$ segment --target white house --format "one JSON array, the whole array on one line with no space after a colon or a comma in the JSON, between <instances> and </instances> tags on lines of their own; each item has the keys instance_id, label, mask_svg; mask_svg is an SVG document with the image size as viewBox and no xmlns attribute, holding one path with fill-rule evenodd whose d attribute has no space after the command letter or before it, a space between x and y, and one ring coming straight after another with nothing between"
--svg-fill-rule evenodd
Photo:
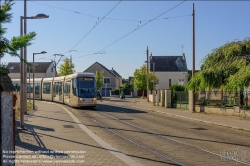
<instances>
[{"instance_id":1,"label":"white house","mask_svg":"<svg viewBox=\"0 0 250 166\"><path fill-rule=\"evenodd\" d=\"M156 89L169 89L171 85L176 84L184 85L187 84L188 80L188 72L186 60L185 55L184 53L182 56L150 56L150 71L153 72L154 72L158 79L157 82ZM154 69L153 67L153 62L155 65Z\"/></svg>"},{"instance_id":2,"label":"white house","mask_svg":"<svg viewBox=\"0 0 250 166\"><path fill-rule=\"evenodd\" d=\"M101 86L101 90L102 96L109 96L110 94L110 90L115 90L113 89L119 88L122 83L122 78L113 68L110 70L103 65L97 62L96 62L93 64L83 72L89 72L96 73L96 71L100 72L102 71L104 72L103 85Z\"/></svg>"},{"instance_id":3,"label":"white house","mask_svg":"<svg viewBox=\"0 0 250 166\"><path fill-rule=\"evenodd\" d=\"M34 78L40 78L55 77L56 75L55 66L54 68L53 62L35 62L35 69ZM11 79L20 79L20 62L10 62L9 64L8 62L7 68L8 68L10 73L8 74ZM26 65L27 67L27 79L28 79L30 75L30 78L33 78L33 68ZM33 63L31 62L30 62L31 64Z\"/></svg>"}]
</instances>

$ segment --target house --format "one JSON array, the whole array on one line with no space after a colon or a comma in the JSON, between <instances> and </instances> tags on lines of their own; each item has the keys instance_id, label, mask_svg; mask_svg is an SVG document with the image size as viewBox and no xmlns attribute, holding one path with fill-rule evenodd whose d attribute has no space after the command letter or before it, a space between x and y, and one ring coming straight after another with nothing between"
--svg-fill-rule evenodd
<instances>
[{"instance_id":1,"label":"house","mask_svg":"<svg viewBox=\"0 0 250 166\"><path fill-rule=\"evenodd\" d=\"M171 85L176 84L184 85L187 84L188 80L188 72L186 60L185 55L184 53L182 56L150 56L150 71L153 72L154 72L158 79L157 82L156 89L169 89Z\"/></svg>"},{"instance_id":2,"label":"house","mask_svg":"<svg viewBox=\"0 0 250 166\"><path fill-rule=\"evenodd\" d=\"M93 64L83 72L88 72L95 73L97 70L98 72L102 71L104 72L103 83L104 84L100 87L102 96L110 96L110 90L115 90L113 89L119 88L122 83L122 78L113 68L110 70L103 65L98 62L96 62Z\"/></svg>"},{"instance_id":3,"label":"house","mask_svg":"<svg viewBox=\"0 0 250 166\"><path fill-rule=\"evenodd\" d=\"M54 68L53 62L35 62L35 69L34 78L40 78L55 77L56 75L55 66ZM20 79L20 62L10 62L9 64L8 62L7 69L8 67L10 74L9 72L9 77L12 79ZM27 65L27 78L33 78L33 68ZM32 65L32 62L28 62L31 63Z\"/></svg>"}]
</instances>

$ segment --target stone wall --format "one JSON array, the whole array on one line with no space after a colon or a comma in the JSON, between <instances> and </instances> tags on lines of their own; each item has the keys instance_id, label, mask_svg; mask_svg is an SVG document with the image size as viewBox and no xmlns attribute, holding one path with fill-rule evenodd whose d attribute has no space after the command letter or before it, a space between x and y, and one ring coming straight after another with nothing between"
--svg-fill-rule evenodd
<instances>
[{"instance_id":1,"label":"stone wall","mask_svg":"<svg viewBox=\"0 0 250 166\"><path fill-rule=\"evenodd\" d=\"M250 118L250 111L241 109L240 110L239 106L229 107L218 107L208 106L204 106L196 105L195 108L195 112L204 112L214 114L218 114L230 116L235 116L247 118Z\"/></svg>"}]
</instances>

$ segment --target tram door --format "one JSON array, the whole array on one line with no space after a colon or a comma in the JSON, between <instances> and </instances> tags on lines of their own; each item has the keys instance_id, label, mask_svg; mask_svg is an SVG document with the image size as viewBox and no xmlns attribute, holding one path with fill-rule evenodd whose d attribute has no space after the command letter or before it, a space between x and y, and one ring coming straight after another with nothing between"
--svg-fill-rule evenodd
<instances>
[{"instance_id":1,"label":"tram door","mask_svg":"<svg viewBox=\"0 0 250 166\"><path fill-rule=\"evenodd\" d=\"M70 98L70 90L71 80L67 80L69 81L65 80L64 87L64 100L65 104L69 104L70 100L69 102Z\"/></svg>"}]
</instances>

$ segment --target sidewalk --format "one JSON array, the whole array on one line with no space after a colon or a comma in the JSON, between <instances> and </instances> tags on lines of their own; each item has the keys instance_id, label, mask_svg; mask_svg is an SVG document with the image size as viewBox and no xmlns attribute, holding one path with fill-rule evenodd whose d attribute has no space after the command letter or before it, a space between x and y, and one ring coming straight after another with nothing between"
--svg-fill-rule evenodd
<instances>
[{"instance_id":1,"label":"sidewalk","mask_svg":"<svg viewBox=\"0 0 250 166\"><path fill-rule=\"evenodd\" d=\"M69 111L55 103L42 101L36 101L37 110L29 112L29 115L25 115L25 127L27 130L17 130L15 151L16 155L15 161L17 166L22 165L49 165L47 166L62 165L97 165L102 166L106 165L111 166L138 165L133 163L134 161L107 144L96 135L90 131ZM19 128L20 124L18 120L16 126ZM118 154L118 158L115 154L114 153ZM97 143L98 141L102 144Z\"/></svg>"},{"instance_id":2,"label":"sidewalk","mask_svg":"<svg viewBox=\"0 0 250 166\"><path fill-rule=\"evenodd\" d=\"M238 129L243 130L250 131L250 119L241 118L241 117L232 116L228 116L217 114L196 113L193 113L187 110L183 109L167 108L159 106L154 106L152 102L147 102L147 100L146 99L136 98L126 98L126 101L128 101L130 106L147 110L155 111L155 112L167 114L173 116L177 116L181 118L185 118L190 119L206 123L214 124ZM110 100L121 100L118 98L110 98ZM202 127L202 123L201 124Z\"/></svg>"}]
</instances>

